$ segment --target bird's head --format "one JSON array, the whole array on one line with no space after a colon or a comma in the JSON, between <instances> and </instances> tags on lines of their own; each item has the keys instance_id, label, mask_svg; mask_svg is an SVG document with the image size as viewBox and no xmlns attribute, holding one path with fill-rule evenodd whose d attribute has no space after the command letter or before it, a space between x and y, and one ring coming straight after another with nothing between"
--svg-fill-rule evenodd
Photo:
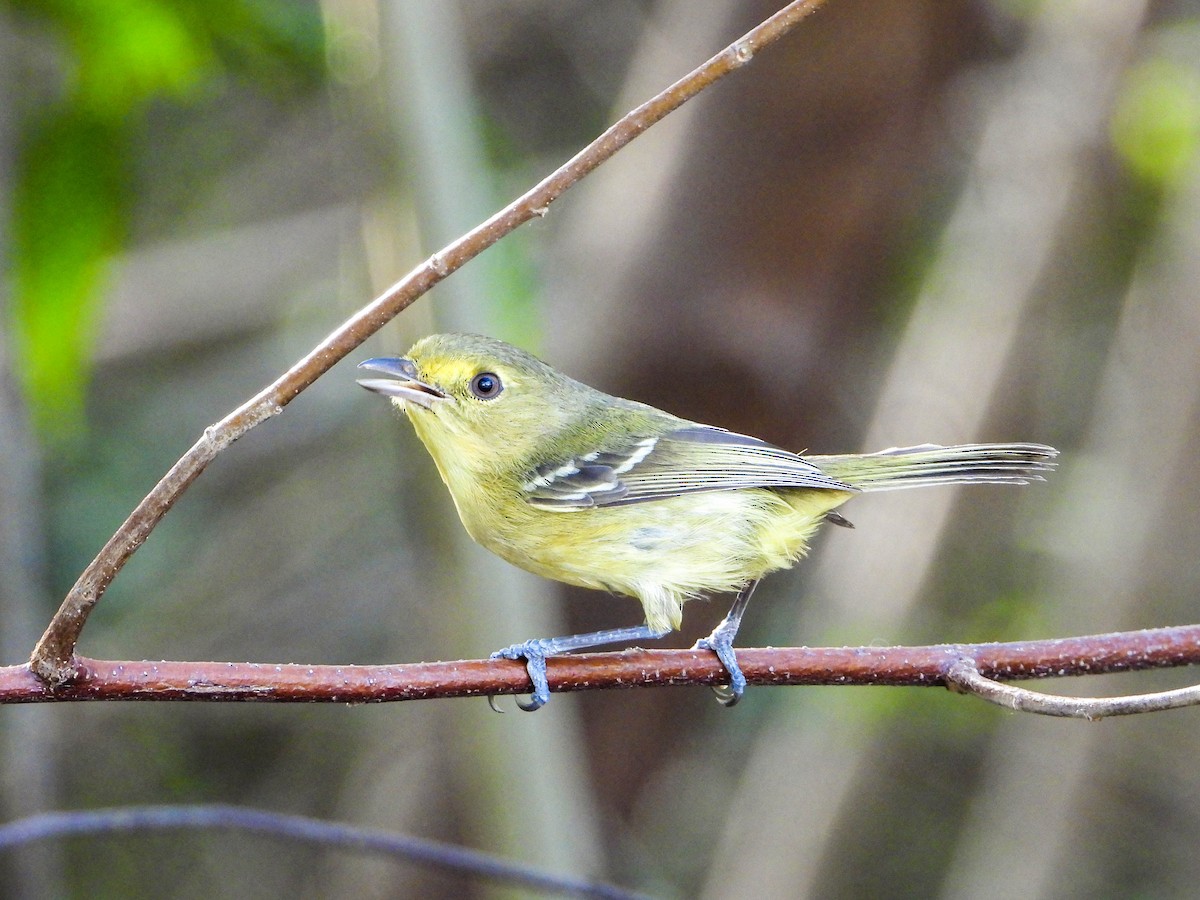
<instances>
[{"instance_id":1,"label":"bird's head","mask_svg":"<svg viewBox=\"0 0 1200 900\"><path fill-rule=\"evenodd\" d=\"M556 429L560 417L564 422L588 388L562 375L524 350L492 338L467 334L437 334L419 340L404 357L372 357L358 366L390 377L361 379L360 386L385 396L407 413L422 440L440 464L449 451L484 463L501 449L504 458L520 458L535 448L540 437Z\"/></svg>"}]
</instances>

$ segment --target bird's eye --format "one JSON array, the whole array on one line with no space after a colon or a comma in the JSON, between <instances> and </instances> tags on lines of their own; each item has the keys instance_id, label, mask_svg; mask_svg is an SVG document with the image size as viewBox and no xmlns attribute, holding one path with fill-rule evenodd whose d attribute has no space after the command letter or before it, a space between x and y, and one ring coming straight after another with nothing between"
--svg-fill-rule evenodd
<instances>
[{"instance_id":1,"label":"bird's eye","mask_svg":"<svg viewBox=\"0 0 1200 900\"><path fill-rule=\"evenodd\" d=\"M470 390L475 397L486 400L494 399L501 393L503 386L500 377L493 373L486 372L475 375L470 383Z\"/></svg>"}]
</instances>

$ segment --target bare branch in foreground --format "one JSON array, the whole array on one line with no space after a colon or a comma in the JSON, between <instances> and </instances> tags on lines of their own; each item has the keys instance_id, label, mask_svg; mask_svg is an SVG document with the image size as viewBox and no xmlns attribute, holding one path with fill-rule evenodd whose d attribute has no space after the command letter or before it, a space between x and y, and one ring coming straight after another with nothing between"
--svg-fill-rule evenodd
<instances>
[{"instance_id":1,"label":"bare branch in foreground","mask_svg":"<svg viewBox=\"0 0 1200 900\"><path fill-rule=\"evenodd\" d=\"M348 666L245 663L104 661L79 657L76 680L52 689L25 665L0 668L0 703L108 700L311 702L357 703L527 693L531 686L521 661L476 660L369 666ZM1109 673L1200 664L1200 625L1049 640L985 644L952 644L917 647L788 648L738 649L738 657L749 683L759 685L844 685L953 686L994 699L994 679L1028 679ZM558 692L673 685L714 685L727 683L728 674L712 654L703 650L634 650L558 657L548 660L550 690ZM1018 705L1004 699L1005 705L1034 712L1032 700ZM1135 712L1165 708L1146 700ZM1091 717L1119 714L1097 707ZM1081 702L1067 697L1059 710ZM1190 695L1199 703L1200 689Z\"/></svg>"},{"instance_id":2,"label":"bare branch in foreground","mask_svg":"<svg viewBox=\"0 0 1200 900\"><path fill-rule=\"evenodd\" d=\"M560 896L629 900L642 896L614 886L558 875L484 853L440 842L302 816L221 804L166 806L138 806L45 813L0 824L0 850L10 849L38 840L86 834L111 834L117 832L148 831L157 834L170 829L199 829L250 832L274 839L312 843L323 847L385 855L437 869Z\"/></svg>"},{"instance_id":3,"label":"bare branch in foreground","mask_svg":"<svg viewBox=\"0 0 1200 900\"><path fill-rule=\"evenodd\" d=\"M269 386L208 429L138 505L78 578L34 649L29 666L51 686L69 682L79 674L73 653L89 614L119 571L175 502L220 451L255 426L277 414L316 379L441 280L525 222L545 214L551 202L644 131L722 77L750 62L756 53L778 40L823 4L824 0L796 0L646 103L628 113L547 178L468 233L443 248L336 329L313 350Z\"/></svg>"}]
</instances>

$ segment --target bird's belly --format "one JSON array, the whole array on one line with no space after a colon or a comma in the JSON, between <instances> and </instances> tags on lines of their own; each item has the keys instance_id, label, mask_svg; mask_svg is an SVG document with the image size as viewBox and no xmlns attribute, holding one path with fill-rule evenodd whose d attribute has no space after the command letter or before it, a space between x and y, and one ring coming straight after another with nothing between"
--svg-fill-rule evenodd
<instances>
[{"instance_id":1,"label":"bird's belly","mask_svg":"<svg viewBox=\"0 0 1200 900\"><path fill-rule=\"evenodd\" d=\"M534 510L540 517L537 530L545 540L529 541L528 523L512 522L512 529L494 530L484 544L510 562L541 575L572 584L643 597L648 586L679 596L729 591L777 569L789 566L805 552L808 540L826 511L842 501L837 492L802 492L825 495L815 506L770 490L741 490L693 494L634 504L558 513Z\"/></svg>"}]
</instances>

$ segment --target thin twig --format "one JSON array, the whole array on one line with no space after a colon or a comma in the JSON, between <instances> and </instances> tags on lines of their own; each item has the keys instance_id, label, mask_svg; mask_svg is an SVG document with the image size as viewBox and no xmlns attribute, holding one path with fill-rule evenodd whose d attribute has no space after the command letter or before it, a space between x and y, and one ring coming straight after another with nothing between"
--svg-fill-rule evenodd
<instances>
[{"instance_id":1,"label":"thin twig","mask_svg":"<svg viewBox=\"0 0 1200 900\"><path fill-rule=\"evenodd\" d=\"M140 831L159 833L168 829L230 830L258 834L268 838L317 844L323 847L385 855L438 869L561 896L630 900L642 896L614 886L558 875L474 850L430 840L300 816L222 804L166 806L137 806L44 813L0 824L0 850L21 846L33 841L77 835Z\"/></svg>"},{"instance_id":2,"label":"thin twig","mask_svg":"<svg viewBox=\"0 0 1200 900\"><path fill-rule=\"evenodd\" d=\"M1137 714L1200 705L1200 685L1153 693L1109 698L1076 697L1047 694L1005 684L983 676L972 659L961 659L953 665L947 675L948 686L953 690L973 694L989 702L1019 711L1058 717L1079 718L1094 721L1111 716Z\"/></svg>"},{"instance_id":3,"label":"thin twig","mask_svg":"<svg viewBox=\"0 0 1200 900\"><path fill-rule=\"evenodd\" d=\"M89 614L122 567L184 491L219 452L256 425L277 414L316 379L442 279L525 222L543 215L560 195L651 126L716 81L748 63L756 53L778 40L823 4L824 0L796 0L652 99L628 113L556 171L480 225L435 254L335 330L312 351L269 386L208 429L141 502L82 573L34 649L30 662L31 669L52 686L62 685L79 675L73 652Z\"/></svg>"},{"instance_id":4,"label":"thin twig","mask_svg":"<svg viewBox=\"0 0 1200 900\"><path fill-rule=\"evenodd\" d=\"M531 687L523 664L506 660L473 660L380 666L314 666L251 663L102 661L79 657L77 679L56 689L48 686L23 665L0 668L0 704L92 700L318 702L360 703L524 693ZM964 686L975 691L962 667L963 660L972 660L973 671L985 679L1026 679L1085 675L1200 664L1200 624L1140 631L1038 641L968 645L954 644L914 647L790 648L739 649L738 658L749 682L758 685L821 685ZM548 660L550 690L559 692L672 685L713 685L726 683L728 676L713 654L702 650L635 650L560 657Z\"/></svg>"}]
</instances>

